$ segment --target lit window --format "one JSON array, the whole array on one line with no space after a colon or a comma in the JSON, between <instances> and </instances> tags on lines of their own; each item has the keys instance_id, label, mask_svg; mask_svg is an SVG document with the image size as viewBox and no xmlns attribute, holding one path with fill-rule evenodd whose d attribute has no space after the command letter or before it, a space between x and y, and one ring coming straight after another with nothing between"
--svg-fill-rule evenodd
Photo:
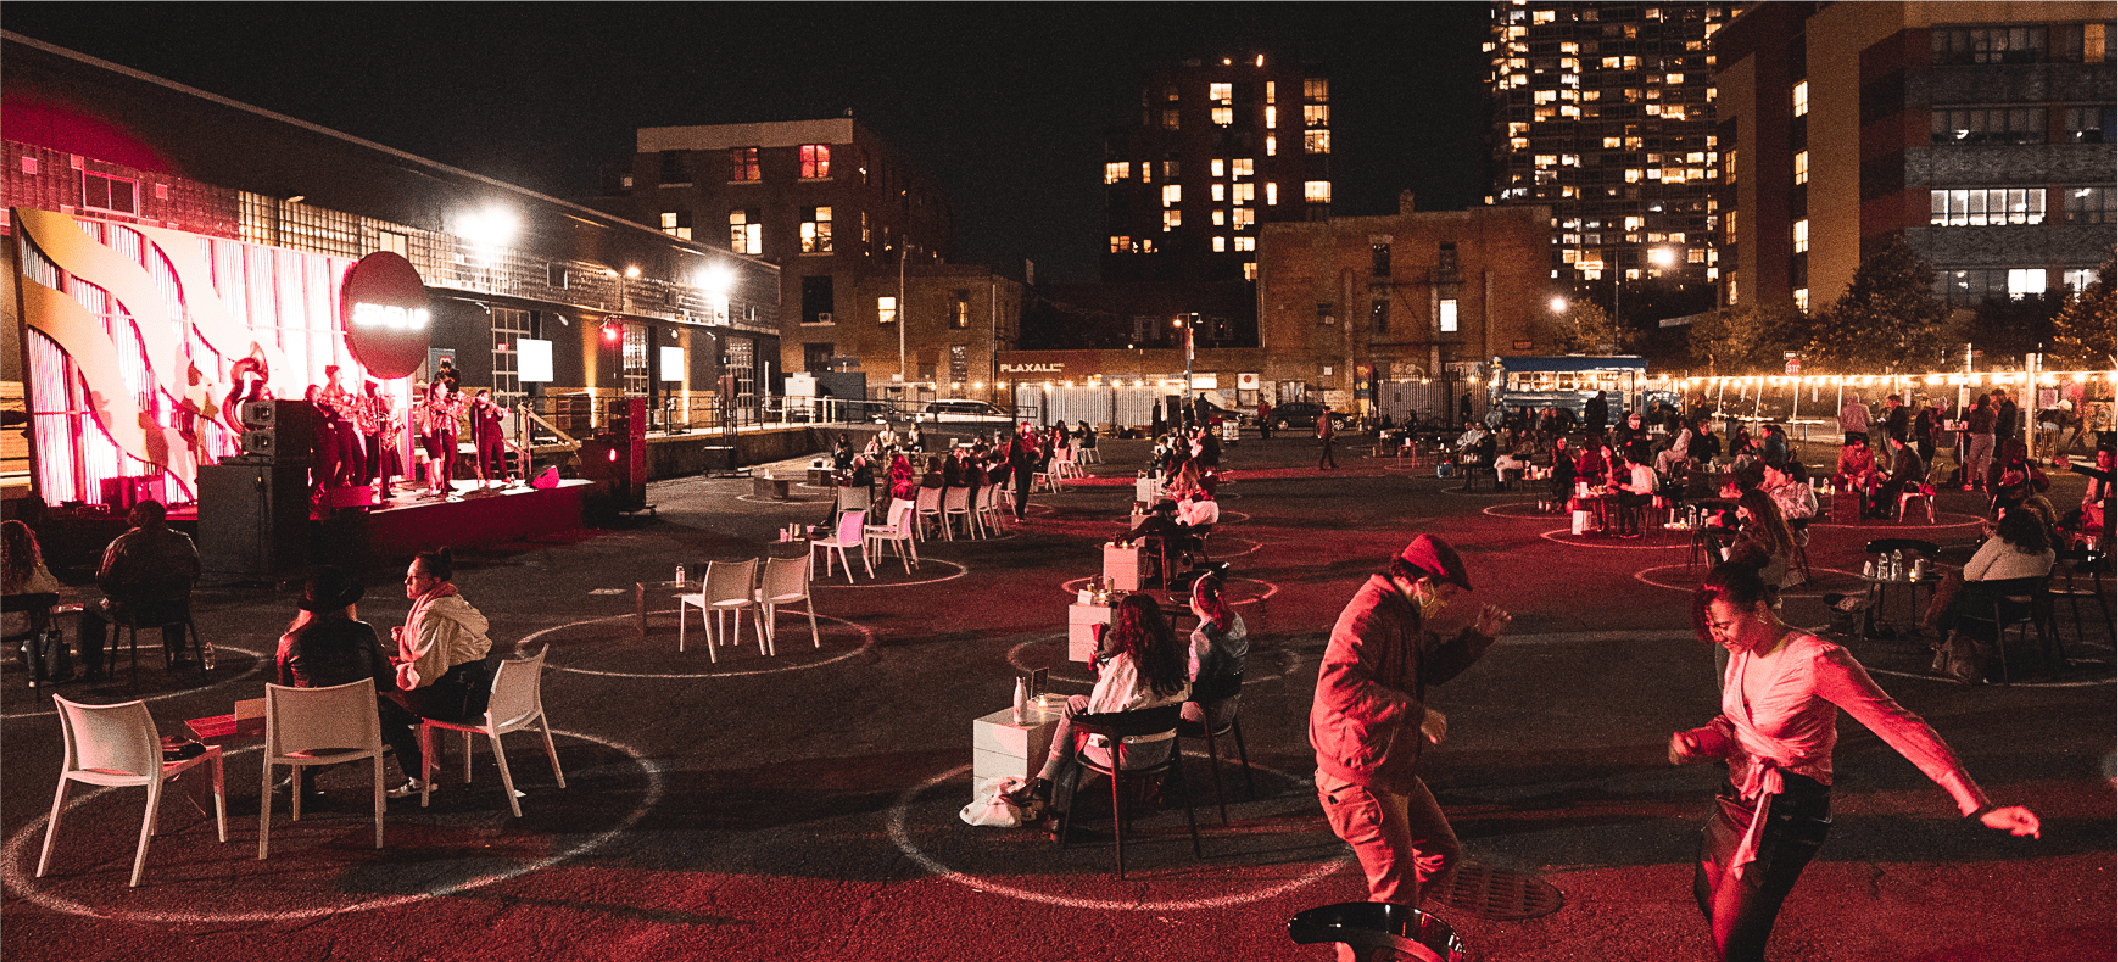
<instances>
[{"instance_id":1,"label":"lit window","mask_svg":"<svg viewBox=\"0 0 2118 962\"><path fill-rule=\"evenodd\" d=\"M1670 73L1665 75L1665 83L1672 85L1681 85L1684 81L1684 75L1681 73Z\"/></svg>"},{"instance_id":2,"label":"lit window","mask_svg":"<svg viewBox=\"0 0 2118 962\"><path fill-rule=\"evenodd\" d=\"M1212 159L1210 162L1210 175L1217 178L1225 176L1225 162L1221 159Z\"/></svg>"},{"instance_id":3,"label":"lit window","mask_svg":"<svg viewBox=\"0 0 2118 962\"><path fill-rule=\"evenodd\" d=\"M1255 199L1256 184L1233 184L1232 191L1232 199L1234 203L1241 204L1253 203Z\"/></svg>"},{"instance_id":4,"label":"lit window","mask_svg":"<svg viewBox=\"0 0 2118 962\"><path fill-rule=\"evenodd\" d=\"M1304 81L1304 95L1306 100L1316 103L1328 102L1328 79L1311 78Z\"/></svg>"},{"instance_id":5,"label":"lit window","mask_svg":"<svg viewBox=\"0 0 2118 962\"><path fill-rule=\"evenodd\" d=\"M1331 185L1329 181L1305 181L1304 186L1304 200L1313 203L1328 203L1331 199Z\"/></svg>"},{"instance_id":6,"label":"lit window","mask_svg":"<svg viewBox=\"0 0 2118 962\"><path fill-rule=\"evenodd\" d=\"M1276 81L1266 81L1265 86L1265 101L1268 105L1274 103L1276 98Z\"/></svg>"},{"instance_id":7,"label":"lit window","mask_svg":"<svg viewBox=\"0 0 2118 962\"><path fill-rule=\"evenodd\" d=\"M1602 144L1603 148L1612 149L1621 147L1621 138L1617 136L1608 136L1603 138Z\"/></svg>"},{"instance_id":8,"label":"lit window","mask_svg":"<svg viewBox=\"0 0 2118 962\"><path fill-rule=\"evenodd\" d=\"M1534 160L1535 165L1540 168L1547 168L1556 165L1558 161L1557 155L1535 155Z\"/></svg>"},{"instance_id":9,"label":"lit window","mask_svg":"<svg viewBox=\"0 0 2118 962\"><path fill-rule=\"evenodd\" d=\"M828 253L832 251L832 208L827 206L804 209L804 219L800 225L801 233L801 249L803 253Z\"/></svg>"},{"instance_id":10,"label":"lit window","mask_svg":"<svg viewBox=\"0 0 2118 962\"><path fill-rule=\"evenodd\" d=\"M1162 112L1163 128L1171 130L1180 129L1179 112L1177 109L1167 109Z\"/></svg>"},{"instance_id":11,"label":"lit window","mask_svg":"<svg viewBox=\"0 0 2118 962\"><path fill-rule=\"evenodd\" d=\"M1246 281L1256 281L1258 273L1258 265L1254 262L1246 262L1243 264L1244 272L1244 277Z\"/></svg>"},{"instance_id":12,"label":"lit window","mask_svg":"<svg viewBox=\"0 0 2118 962\"><path fill-rule=\"evenodd\" d=\"M1458 312L1458 301L1454 299L1444 299L1439 302L1439 330L1444 333L1452 333L1459 331Z\"/></svg>"},{"instance_id":13,"label":"lit window","mask_svg":"<svg viewBox=\"0 0 2118 962\"><path fill-rule=\"evenodd\" d=\"M1231 161L1232 177L1239 178L1254 175L1254 160L1250 158L1238 158Z\"/></svg>"},{"instance_id":14,"label":"lit window","mask_svg":"<svg viewBox=\"0 0 2118 962\"><path fill-rule=\"evenodd\" d=\"M1176 210L1165 210L1164 215L1164 229L1167 230L1173 229L1181 226L1181 212Z\"/></svg>"},{"instance_id":15,"label":"lit window","mask_svg":"<svg viewBox=\"0 0 2118 962\"><path fill-rule=\"evenodd\" d=\"M1809 165L1809 151L1803 150L1795 153L1794 158L1794 184L1801 185L1808 183Z\"/></svg>"},{"instance_id":16,"label":"lit window","mask_svg":"<svg viewBox=\"0 0 2118 962\"><path fill-rule=\"evenodd\" d=\"M1117 162L1115 163L1106 163L1106 184L1113 184L1119 181L1129 179L1130 173L1130 164L1126 162Z\"/></svg>"},{"instance_id":17,"label":"lit window","mask_svg":"<svg viewBox=\"0 0 2118 962\"><path fill-rule=\"evenodd\" d=\"M2031 268L2027 269L2009 269L2008 274L2008 293L2014 297L2029 295L2039 295L2047 290L2047 270L2043 268Z\"/></svg>"},{"instance_id":18,"label":"lit window","mask_svg":"<svg viewBox=\"0 0 2118 962\"><path fill-rule=\"evenodd\" d=\"M1230 126L1234 123L1233 107L1212 107L1210 111L1211 122L1219 126Z\"/></svg>"},{"instance_id":19,"label":"lit window","mask_svg":"<svg viewBox=\"0 0 2118 962\"><path fill-rule=\"evenodd\" d=\"M1253 208L1243 207L1238 207L1232 209L1232 223L1235 228L1240 229L1251 226L1255 224L1255 212Z\"/></svg>"},{"instance_id":20,"label":"lit window","mask_svg":"<svg viewBox=\"0 0 2118 962\"><path fill-rule=\"evenodd\" d=\"M1264 109L1264 127L1269 130L1276 128L1277 109L1273 106L1266 106Z\"/></svg>"},{"instance_id":21,"label":"lit window","mask_svg":"<svg viewBox=\"0 0 2118 962\"><path fill-rule=\"evenodd\" d=\"M1217 253L1226 252L1227 244L1227 237L1217 235L1212 238L1211 245L1212 251Z\"/></svg>"},{"instance_id":22,"label":"lit window","mask_svg":"<svg viewBox=\"0 0 2118 962\"><path fill-rule=\"evenodd\" d=\"M1162 187L1162 199L1165 207L1173 206L1181 202L1182 188L1180 184L1167 184Z\"/></svg>"},{"instance_id":23,"label":"lit window","mask_svg":"<svg viewBox=\"0 0 2118 962\"><path fill-rule=\"evenodd\" d=\"M1323 127L1329 125L1329 106L1320 104L1312 104L1304 106L1304 127Z\"/></svg>"},{"instance_id":24,"label":"lit window","mask_svg":"<svg viewBox=\"0 0 2118 962\"><path fill-rule=\"evenodd\" d=\"M1256 238L1251 236L1239 236L1234 238L1234 249L1239 252L1247 252L1254 251Z\"/></svg>"},{"instance_id":25,"label":"lit window","mask_svg":"<svg viewBox=\"0 0 2118 962\"><path fill-rule=\"evenodd\" d=\"M1277 140L1276 136L1268 134L1265 138L1265 155L1269 157L1276 156Z\"/></svg>"},{"instance_id":26,"label":"lit window","mask_svg":"<svg viewBox=\"0 0 2118 962\"><path fill-rule=\"evenodd\" d=\"M879 325L888 325L896 322L898 310L897 298L893 296L883 296L877 298L877 308Z\"/></svg>"},{"instance_id":27,"label":"lit window","mask_svg":"<svg viewBox=\"0 0 2118 962\"><path fill-rule=\"evenodd\" d=\"M1644 227L1645 221L1644 217L1627 217L1624 221L1624 230L1629 231L1637 231Z\"/></svg>"},{"instance_id":28,"label":"lit window","mask_svg":"<svg viewBox=\"0 0 2118 962\"><path fill-rule=\"evenodd\" d=\"M1324 129L1312 129L1304 132L1304 148L1306 154L1326 154L1330 153L1329 131Z\"/></svg>"},{"instance_id":29,"label":"lit window","mask_svg":"<svg viewBox=\"0 0 2118 962\"><path fill-rule=\"evenodd\" d=\"M1176 178L1179 174L1179 162L1172 160L1168 160L1163 163L1162 175L1166 178Z\"/></svg>"},{"instance_id":30,"label":"lit window","mask_svg":"<svg viewBox=\"0 0 2118 962\"><path fill-rule=\"evenodd\" d=\"M830 177L830 147L825 145L805 145L800 148L801 177L805 179L825 179Z\"/></svg>"},{"instance_id":31,"label":"lit window","mask_svg":"<svg viewBox=\"0 0 2118 962\"><path fill-rule=\"evenodd\" d=\"M1686 263L1701 264L1706 263L1705 250L1700 248L1687 248Z\"/></svg>"},{"instance_id":32,"label":"lit window","mask_svg":"<svg viewBox=\"0 0 2118 962\"><path fill-rule=\"evenodd\" d=\"M1930 226L1978 226L2012 224L2042 224L2045 218L2047 193L2045 189L1995 188L1964 190L1930 190Z\"/></svg>"},{"instance_id":33,"label":"lit window","mask_svg":"<svg viewBox=\"0 0 2118 962\"><path fill-rule=\"evenodd\" d=\"M758 255L763 253L762 246L762 225L755 210L732 210L729 215L731 249L737 253Z\"/></svg>"},{"instance_id":34,"label":"lit window","mask_svg":"<svg viewBox=\"0 0 2118 962\"><path fill-rule=\"evenodd\" d=\"M1805 288L1794 290L1793 296L1797 310L1806 313L1809 309L1809 290ZM1731 291L1733 297L1734 282L1731 278Z\"/></svg>"},{"instance_id":35,"label":"lit window","mask_svg":"<svg viewBox=\"0 0 2118 962\"><path fill-rule=\"evenodd\" d=\"M1808 252L1809 247L1809 222L1806 218L1795 222L1792 229L1793 241L1793 252L1798 253Z\"/></svg>"},{"instance_id":36,"label":"lit window","mask_svg":"<svg viewBox=\"0 0 2118 962\"><path fill-rule=\"evenodd\" d=\"M1226 213L1221 209L1215 208L1210 213L1210 218L1213 225L1218 227L1226 225Z\"/></svg>"},{"instance_id":37,"label":"lit window","mask_svg":"<svg viewBox=\"0 0 2118 962\"><path fill-rule=\"evenodd\" d=\"M1110 238L1109 253L1127 253L1130 249L1130 238L1126 235L1112 235Z\"/></svg>"},{"instance_id":38,"label":"lit window","mask_svg":"<svg viewBox=\"0 0 2118 962\"><path fill-rule=\"evenodd\" d=\"M761 180L761 171L759 159L759 147L740 147L730 150L730 170L729 181L748 181L752 182Z\"/></svg>"},{"instance_id":39,"label":"lit window","mask_svg":"<svg viewBox=\"0 0 2118 962\"><path fill-rule=\"evenodd\" d=\"M1212 183L1210 187L1211 200L1217 203L1225 201L1225 185L1220 183Z\"/></svg>"},{"instance_id":40,"label":"lit window","mask_svg":"<svg viewBox=\"0 0 2118 962\"><path fill-rule=\"evenodd\" d=\"M1226 104L1231 103L1233 98L1231 83L1210 83L1209 88L1209 99L1217 103Z\"/></svg>"},{"instance_id":41,"label":"lit window","mask_svg":"<svg viewBox=\"0 0 2118 962\"><path fill-rule=\"evenodd\" d=\"M678 212L662 212L660 216L660 225L663 233L686 240L692 239L692 232L689 216Z\"/></svg>"},{"instance_id":42,"label":"lit window","mask_svg":"<svg viewBox=\"0 0 2118 962\"><path fill-rule=\"evenodd\" d=\"M1805 116L1808 110L1808 82L1804 80L1794 84L1792 97L1793 111L1793 116L1798 117Z\"/></svg>"},{"instance_id":43,"label":"lit window","mask_svg":"<svg viewBox=\"0 0 2118 962\"><path fill-rule=\"evenodd\" d=\"M1268 206L1277 205L1277 183L1266 183L1266 202Z\"/></svg>"}]
</instances>

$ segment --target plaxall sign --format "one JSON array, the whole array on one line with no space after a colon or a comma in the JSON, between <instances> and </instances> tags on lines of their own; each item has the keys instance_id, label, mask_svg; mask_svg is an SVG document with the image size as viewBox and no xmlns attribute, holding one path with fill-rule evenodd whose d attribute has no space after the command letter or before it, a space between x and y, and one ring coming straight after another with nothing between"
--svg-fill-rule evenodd
<instances>
[{"instance_id":1,"label":"plaxall sign","mask_svg":"<svg viewBox=\"0 0 2118 962\"><path fill-rule=\"evenodd\" d=\"M996 358L996 369L1001 380L1081 380L1103 372L1094 351L1038 351L1034 352L1001 352Z\"/></svg>"}]
</instances>

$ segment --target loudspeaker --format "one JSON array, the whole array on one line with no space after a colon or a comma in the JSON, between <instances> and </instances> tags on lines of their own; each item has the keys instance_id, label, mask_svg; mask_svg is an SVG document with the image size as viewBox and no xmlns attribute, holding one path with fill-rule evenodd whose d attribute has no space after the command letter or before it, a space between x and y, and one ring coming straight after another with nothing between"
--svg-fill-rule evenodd
<instances>
[{"instance_id":1,"label":"loudspeaker","mask_svg":"<svg viewBox=\"0 0 2118 962\"><path fill-rule=\"evenodd\" d=\"M223 463L198 466L198 545L203 572L214 580L274 580L302 575L308 563L309 523L309 491L306 466L298 463Z\"/></svg>"},{"instance_id":2,"label":"loudspeaker","mask_svg":"<svg viewBox=\"0 0 2118 962\"><path fill-rule=\"evenodd\" d=\"M262 457L278 462L306 464L312 457L311 451L315 441L317 416L314 405L304 401L276 400L245 402L239 408L240 419L247 429L238 438L244 455Z\"/></svg>"}]
</instances>

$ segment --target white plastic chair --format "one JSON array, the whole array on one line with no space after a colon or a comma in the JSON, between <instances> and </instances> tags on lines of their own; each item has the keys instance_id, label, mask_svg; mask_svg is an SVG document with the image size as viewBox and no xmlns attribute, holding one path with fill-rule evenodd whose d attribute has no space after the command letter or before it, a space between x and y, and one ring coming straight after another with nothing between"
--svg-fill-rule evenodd
<instances>
[{"instance_id":1,"label":"white plastic chair","mask_svg":"<svg viewBox=\"0 0 2118 962\"><path fill-rule=\"evenodd\" d=\"M486 712L480 722L450 722L432 719L423 720L419 731L422 766L421 806L427 807L432 786L431 774L439 768L433 741L434 730L453 731L463 733L464 783L472 781L473 734L486 734L514 817L522 814L500 736L535 726L541 733L557 785L563 789L566 785L541 700L541 676L547 649L528 659L502 661L494 675Z\"/></svg>"},{"instance_id":2,"label":"white plastic chair","mask_svg":"<svg viewBox=\"0 0 2118 962\"><path fill-rule=\"evenodd\" d=\"M854 582L854 576L845 550L856 547L862 551L864 564L871 580L874 575L864 536L866 511L851 511L843 514L840 518L835 537L811 543L811 558L820 549L823 553L826 563L826 578L831 574L831 552L836 551L846 571L849 585Z\"/></svg>"},{"instance_id":3,"label":"white plastic chair","mask_svg":"<svg viewBox=\"0 0 2118 962\"><path fill-rule=\"evenodd\" d=\"M1087 474L1080 466L1078 459L1078 448L1071 445L1064 449L1055 453L1051 465L1053 475L1062 480L1084 478Z\"/></svg>"},{"instance_id":4,"label":"white plastic chair","mask_svg":"<svg viewBox=\"0 0 2118 962\"><path fill-rule=\"evenodd\" d=\"M722 644L732 644L739 640L743 610L757 610L754 593L758 563L755 558L740 562L709 562L700 592L680 595L679 651L684 652L688 611L693 608L701 610L703 629L707 632L710 660L717 664L717 649ZM726 632L723 615L734 614L734 639ZM761 655L767 648L763 624L756 626ZM714 620L709 624L705 618L710 609ZM850 511L849 516L864 513Z\"/></svg>"},{"instance_id":5,"label":"white plastic chair","mask_svg":"<svg viewBox=\"0 0 2118 962\"><path fill-rule=\"evenodd\" d=\"M970 505L970 489L966 487L952 487L944 489L943 506L943 520L946 537L953 541L953 521L957 518L963 519L967 539L975 539L977 536L974 517Z\"/></svg>"},{"instance_id":6,"label":"white plastic chair","mask_svg":"<svg viewBox=\"0 0 2118 962\"><path fill-rule=\"evenodd\" d=\"M156 831L163 786L182 772L210 761L219 841L227 842L226 811L223 758L220 746L208 746L205 754L179 761L163 761L154 723L143 699L107 706L78 704L54 695L62 728L65 756L35 876L42 878L46 873L63 813L69 784L76 781L104 787L144 787L148 792L129 886L140 885L151 837Z\"/></svg>"},{"instance_id":7,"label":"white plastic chair","mask_svg":"<svg viewBox=\"0 0 2118 962\"><path fill-rule=\"evenodd\" d=\"M1076 446L1075 459L1078 464L1101 463L1099 448L1084 448Z\"/></svg>"},{"instance_id":8,"label":"white plastic chair","mask_svg":"<svg viewBox=\"0 0 2118 962\"><path fill-rule=\"evenodd\" d=\"M869 510L872 505L872 489L862 486L838 486L836 490L836 506L838 511Z\"/></svg>"},{"instance_id":9,"label":"white plastic chair","mask_svg":"<svg viewBox=\"0 0 2118 962\"><path fill-rule=\"evenodd\" d=\"M266 741L263 762L258 860L267 858L272 807L274 769L336 764L371 758L376 849L384 846L384 765L376 687L371 678L326 688L293 688L267 683L265 701ZM292 820L300 820L302 791L292 791Z\"/></svg>"},{"instance_id":10,"label":"white plastic chair","mask_svg":"<svg viewBox=\"0 0 2118 962\"><path fill-rule=\"evenodd\" d=\"M989 538L996 532L1004 530L1004 511L1001 505L1001 497L1004 489L997 485L987 485L979 488L975 497L975 511Z\"/></svg>"},{"instance_id":11,"label":"white plastic chair","mask_svg":"<svg viewBox=\"0 0 2118 962\"><path fill-rule=\"evenodd\" d=\"M890 524L884 526L864 525L864 551L871 551L880 556L882 543L889 542L897 545L897 551L908 575L918 564L916 545L916 521L913 502L899 500L892 504L890 510Z\"/></svg>"},{"instance_id":12,"label":"white plastic chair","mask_svg":"<svg viewBox=\"0 0 2118 962\"><path fill-rule=\"evenodd\" d=\"M776 617L780 607L799 602L804 605L812 630L812 640L815 647L821 646L813 598L810 589L809 568L805 559L789 558L769 558L765 560L761 586L756 595L762 608L769 653L776 656ZM900 524L909 529L909 504L905 504L904 520ZM909 531L905 530L905 542L910 543Z\"/></svg>"},{"instance_id":13,"label":"white plastic chair","mask_svg":"<svg viewBox=\"0 0 2118 962\"><path fill-rule=\"evenodd\" d=\"M943 489L922 487L917 490L915 497L917 520L916 529L920 537L925 538L925 522L930 518L946 532L946 520L943 507Z\"/></svg>"}]
</instances>

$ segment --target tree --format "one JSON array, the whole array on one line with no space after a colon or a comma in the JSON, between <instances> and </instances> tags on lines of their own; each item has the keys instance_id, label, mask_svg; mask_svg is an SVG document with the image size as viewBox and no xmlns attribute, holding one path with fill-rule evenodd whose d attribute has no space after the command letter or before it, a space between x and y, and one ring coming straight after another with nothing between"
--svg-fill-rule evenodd
<instances>
[{"instance_id":1,"label":"tree","mask_svg":"<svg viewBox=\"0 0 2118 962\"><path fill-rule=\"evenodd\" d=\"M2114 298L2114 268L2118 268L2118 260L2106 260L2100 269L2098 279L2085 290L2069 297L2051 325L2052 338L2047 352L2049 365L2054 367L2105 368L2118 364L2118 325L2118 300Z\"/></svg>"},{"instance_id":2,"label":"tree","mask_svg":"<svg viewBox=\"0 0 2118 962\"><path fill-rule=\"evenodd\" d=\"M1766 369L1776 373L1785 351L1799 348L1807 342L1807 318L1793 312L1747 306L1738 308L1722 308L1699 315L1689 327L1688 344L1692 361L1707 365L1709 373L1718 375L1739 374Z\"/></svg>"},{"instance_id":3,"label":"tree","mask_svg":"<svg viewBox=\"0 0 2118 962\"><path fill-rule=\"evenodd\" d=\"M1895 371L1928 369L1941 361L1954 340L1948 305L1931 294L1934 270L1897 237L1887 247L1863 261L1846 291L1837 302L1819 314L1804 354L1816 365L1844 370Z\"/></svg>"},{"instance_id":4,"label":"tree","mask_svg":"<svg viewBox=\"0 0 2118 962\"><path fill-rule=\"evenodd\" d=\"M1538 326L1536 337L1538 344L1549 344L1552 354L1614 354L1622 352L1630 346L1629 334L1621 325L1594 303L1584 301L1574 303L1563 313L1547 316Z\"/></svg>"}]
</instances>

